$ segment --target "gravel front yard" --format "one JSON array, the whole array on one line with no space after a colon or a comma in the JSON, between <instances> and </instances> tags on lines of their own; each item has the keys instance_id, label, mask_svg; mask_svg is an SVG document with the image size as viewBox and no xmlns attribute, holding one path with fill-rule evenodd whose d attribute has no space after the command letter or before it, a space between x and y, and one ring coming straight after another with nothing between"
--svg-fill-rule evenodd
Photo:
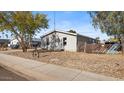
<instances>
[{"instance_id":1,"label":"gravel front yard","mask_svg":"<svg viewBox=\"0 0 124 93\"><path fill-rule=\"evenodd\" d=\"M75 53L77 52L50 52L40 53L40 58L34 57L32 56L32 52L22 53L24 52L10 52L12 53L7 53L5 54L13 55L29 59L37 60L40 61L53 64L64 66L77 69L88 71L96 73L105 74L103 75L111 76L119 78L124 79L124 56L117 54L119 55L114 55L98 54L100 55L96 54L88 54L79 52Z\"/></svg>"}]
</instances>

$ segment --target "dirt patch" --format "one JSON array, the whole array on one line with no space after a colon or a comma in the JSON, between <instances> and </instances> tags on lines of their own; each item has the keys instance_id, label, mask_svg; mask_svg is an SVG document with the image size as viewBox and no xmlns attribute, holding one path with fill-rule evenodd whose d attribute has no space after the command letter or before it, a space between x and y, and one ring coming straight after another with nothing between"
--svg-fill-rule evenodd
<instances>
[{"instance_id":1,"label":"dirt patch","mask_svg":"<svg viewBox=\"0 0 124 93\"><path fill-rule=\"evenodd\" d=\"M80 52L48 52L40 53L40 57L39 58L35 57L32 56L32 52L22 53L24 52L10 52L12 53L7 53L5 54L13 55L29 59L37 60L43 62L53 64L64 66L71 68L83 70L97 73L103 74L105 75L119 78L124 79L124 56L117 54L119 55L115 55L99 54L100 55L96 54L88 54Z\"/></svg>"}]
</instances>

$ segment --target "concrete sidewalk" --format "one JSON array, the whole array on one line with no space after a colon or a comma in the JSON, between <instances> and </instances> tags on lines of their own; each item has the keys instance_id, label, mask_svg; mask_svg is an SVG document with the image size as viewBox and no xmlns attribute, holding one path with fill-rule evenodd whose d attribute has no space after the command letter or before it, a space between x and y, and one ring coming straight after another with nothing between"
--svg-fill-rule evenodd
<instances>
[{"instance_id":1,"label":"concrete sidewalk","mask_svg":"<svg viewBox=\"0 0 124 93\"><path fill-rule=\"evenodd\" d=\"M0 65L13 72L23 77L24 77L29 80L64 80L69 81L67 80L72 81L78 81L82 80L87 81L93 80L91 81L102 81L121 80L116 78L110 77L109 77L93 73L89 72L82 71L74 69L71 69L66 67L62 67L57 65L49 64L45 63L32 60L22 58L14 56L4 54L0 53Z\"/></svg>"}]
</instances>

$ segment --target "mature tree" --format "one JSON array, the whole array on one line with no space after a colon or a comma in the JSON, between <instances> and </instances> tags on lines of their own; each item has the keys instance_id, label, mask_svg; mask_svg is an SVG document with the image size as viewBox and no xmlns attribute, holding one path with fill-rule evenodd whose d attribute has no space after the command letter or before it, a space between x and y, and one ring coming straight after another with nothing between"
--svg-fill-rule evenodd
<instances>
[{"instance_id":1,"label":"mature tree","mask_svg":"<svg viewBox=\"0 0 124 93\"><path fill-rule=\"evenodd\" d=\"M69 30L68 32L72 33L76 33L76 31L74 30Z\"/></svg>"},{"instance_id":2,"label":"mature tree","mask_svg":"<svg viewBox=\"0 0 124 93\"><path fill-rule=\"evenodd\" d=\"M26 11L23 12L23 11L18 12L20 11L16 12L0 12L0 31L4 31L5 30L10 31L18 40L23 50L23 52L26 52L27 51L26 36L28 35L30 36L30 40L34 34L39 31L41 31L41 29L44 29L48 27L48 21L46 17L46 15L42 14L33 14L32 12Z\"/></svg>"},{"instance_id":3,"label":"mature tree","mask_svg":"<svg viewBox=\"0 0 124 93\"><path fill-rule=\"evenodd\" d=\"M124 55L124 12L122 11L101 11L97 12L93 11L95 12L89 12L90 15L92 19L93 25L96 29L100 29L103 33L107 33L107 35L111 36L115 36L119 38L121 40L122 48L122 52Z\"/></svg>"},{"instance_id":4,"label":"mature tree","mask_svg":"<svg viewBox=\"0 0 124 93\"><path fill-rule=\"evenodd\" d=\"M46 16L44 15L41 16L41 14L32 15L31 12L29 16L28 14L28 21L26 21L27 26L26 24L27 31L27 35L29 39L29 45L31 48L31 44L32 38L36 33L37 32L41 31L41 28L47 28L48 26L48 20L46 20Z\"/></svg>"}]
</instances>

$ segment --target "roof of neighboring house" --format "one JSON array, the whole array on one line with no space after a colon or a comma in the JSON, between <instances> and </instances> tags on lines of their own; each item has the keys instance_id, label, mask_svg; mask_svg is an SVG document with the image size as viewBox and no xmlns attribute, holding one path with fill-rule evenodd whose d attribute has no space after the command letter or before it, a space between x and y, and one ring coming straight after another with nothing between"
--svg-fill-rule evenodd
<instances>
[{"instance_id":1,"label":"roof of neighboring house","mask_svg":"<svg viewBox=\"0 0 124 93\"><path fill-rule=\"evenodd\" d=\"M38 41L38 42L42 40L39 38L32 38L32 41ZM19 41L17 39L12 39L11 41L15 40Z\"/></svg>"},{"instance_id":2,"label":"roof of neighboring house","mask_svg":"<svg viewBox=\"0 0 124 93\"><path fill-rule=\"evenodd\" d=\"M42 40L39 38L32 38L32 41L35 41L40 42Z\"/></svg>"},{"instance_id":3,"label":"roof of neighboring house","mask_svg":"<svg viewBox=\"0 0 124 93\"><path fill-rule=\"evenodd\" d=\"M61 31L52 31L50 32L49 32L42 36L40 37L42 38L56 32L66 34L74 36L80 36L92 39L96 40L95 39L90 37L86 36L76 33L67 32Z\"/></svg>"}]
</instances>

